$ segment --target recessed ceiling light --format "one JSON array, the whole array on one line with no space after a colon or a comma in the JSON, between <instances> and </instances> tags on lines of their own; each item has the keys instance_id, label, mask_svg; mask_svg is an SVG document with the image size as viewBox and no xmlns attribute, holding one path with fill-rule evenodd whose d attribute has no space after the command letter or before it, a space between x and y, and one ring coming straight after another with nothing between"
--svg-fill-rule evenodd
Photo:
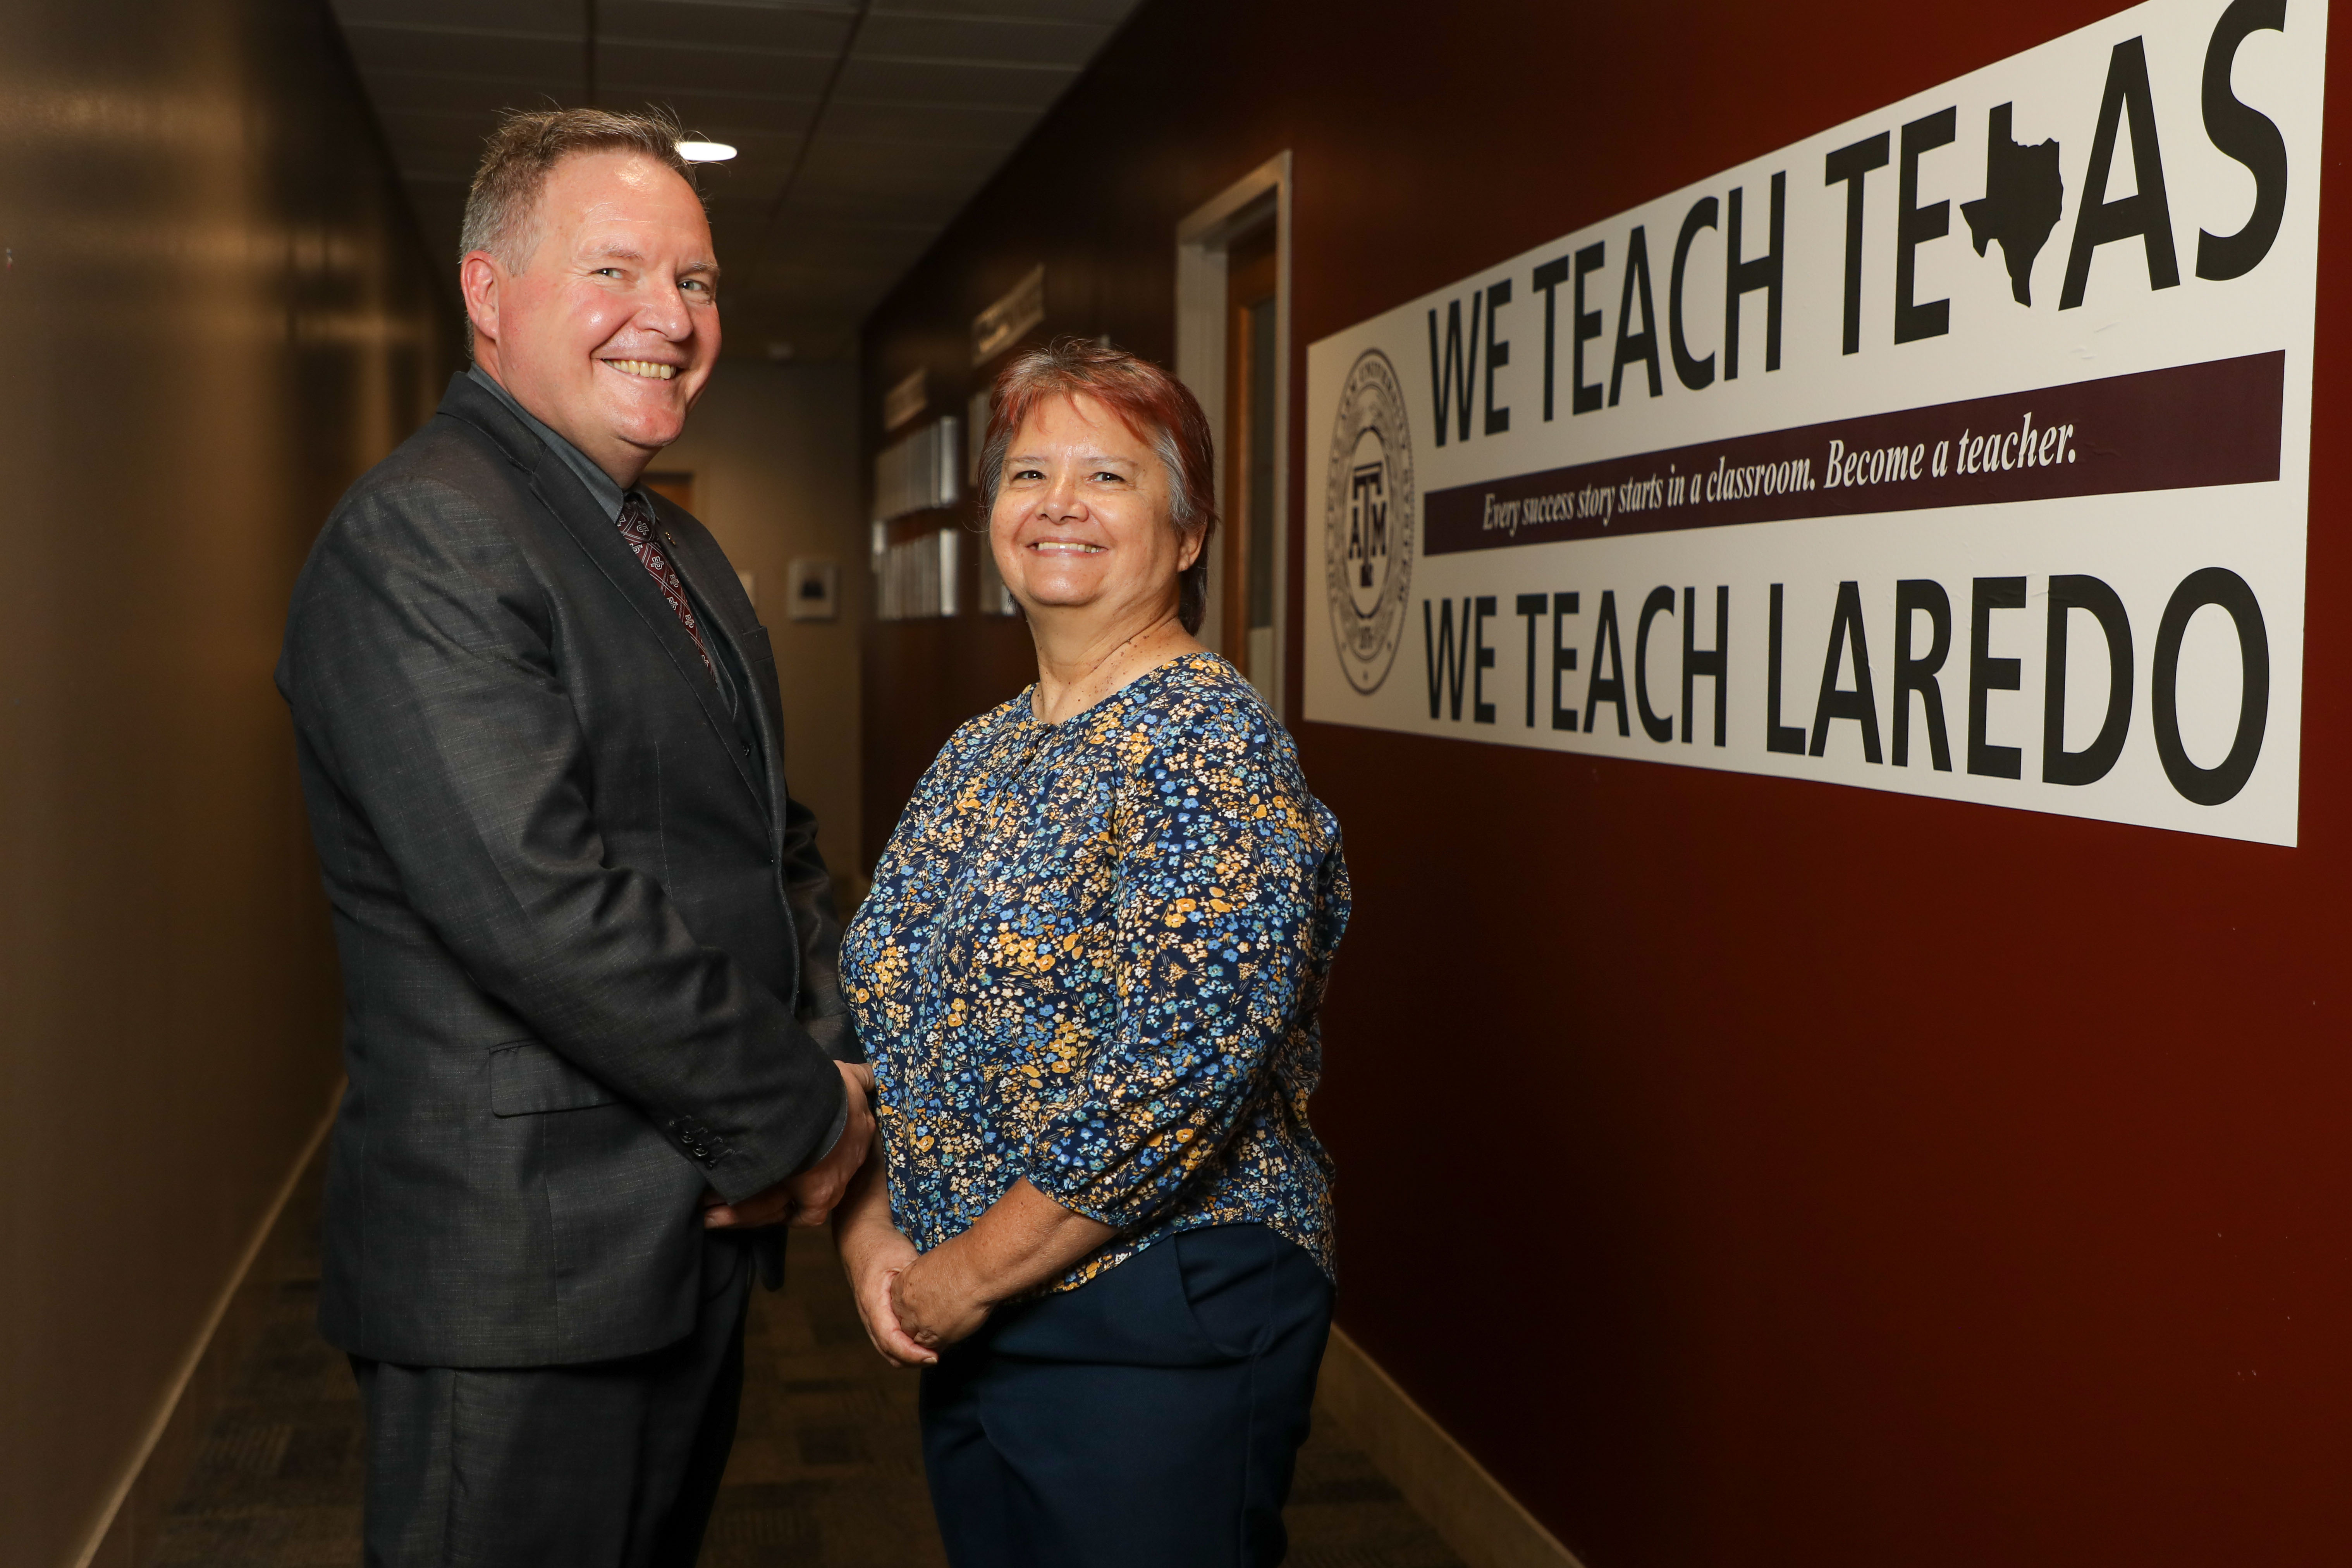
<instances>
[{"instance_id":1,"label":"recessed ceiling light","mask_svg":"<svg viewBox=\"0 0 2352 1568\"><path fill-rule=\"evenodd\" d=\"M676 142L677 152L688 163L715 163L731 160L737 156L738 150L735 146L722 142L691 140Z\"/></svg>"}]
</instances>

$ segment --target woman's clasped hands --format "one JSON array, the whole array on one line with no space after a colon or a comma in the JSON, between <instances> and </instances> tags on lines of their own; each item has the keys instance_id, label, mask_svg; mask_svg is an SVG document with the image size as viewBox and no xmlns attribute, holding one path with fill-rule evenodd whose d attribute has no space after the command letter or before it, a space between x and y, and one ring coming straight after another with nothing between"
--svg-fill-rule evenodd
<instances>
[{"instance_id":1,"label":"woman's clasped hands","mask_svg":"<svg viewBox=\"0 0 2352 1568\"><path fill-rule=\"evenodd\" d=\"M986 1211L970 1229L922 1255L890 1219L884 1159L869 1159L838 1213L836 1237L863 1324L877 1352L899 1366L935 1365L941 1349L978 1332L996 1307L1041 1287L1102 1247L1117 1234L1111 1226L1067 1209L1023 1179Z\"/></svg>"},{"instance_id":2,"label":"woman's clasped hands","mask_svg":"<svg viewBox=\"0 0 2352 1568\"><path fill-rule=\"evenodd\" d=\"M936 1364L940 1349L968 1337L983 1326L998 1300L983 1291L971 1268L970 1250L951 1244L921 1255L884 1215L880 1226L845 1224L840 1244L863 1325L878 1353L897 1364L911 1367Z\"/></svg>"},{"instance_id":3,"label":"woman's clasped hands","mask_svg":"<svg viewBox=\"0 0 2352 1568\"><path fill-rule=\"evenodd\" d=\"M884 1158L877 1140L874 1153L860 1172L836 1215L835 1238L862 1323L877 1352L895 1364L910 1367L935 1364L938 1358L932 1345L917 1339L903 1326L895 1300L899 1280L922 1260L910 1241L890 1220Z\"/></svg>"}]
</instances>

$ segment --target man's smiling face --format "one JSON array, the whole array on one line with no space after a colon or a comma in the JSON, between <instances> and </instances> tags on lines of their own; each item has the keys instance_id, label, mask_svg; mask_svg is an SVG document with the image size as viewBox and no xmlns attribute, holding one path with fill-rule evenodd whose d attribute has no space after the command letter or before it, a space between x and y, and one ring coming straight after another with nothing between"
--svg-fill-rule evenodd
<instances>
[{"instance_id":1,"label":"man's smiling face","mask_svg":"<svg viewBox=\"0 0 2352 1568\"><path fill-rule=\"evenodd\" d=\"M477 336L477 362L521 405L624 485L633 484L656 452L677 439L716 362L720 342L714 249L707 219L693 190L675 171L640 152L594 152L568 156L549 174L523 242L536 241L520 271L487 251L471 252L461 263L461 283Z\"/></svg>"}]
</instances>

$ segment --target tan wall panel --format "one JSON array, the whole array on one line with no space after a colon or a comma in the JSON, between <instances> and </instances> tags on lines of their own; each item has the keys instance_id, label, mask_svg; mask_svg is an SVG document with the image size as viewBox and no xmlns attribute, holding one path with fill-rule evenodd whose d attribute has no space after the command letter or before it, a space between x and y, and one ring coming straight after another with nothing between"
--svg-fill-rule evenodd
<instances>
[{"instance_id":1,"label":"tan wall panel","mask_svg":"<svg viewBox=\"0 0 2352 1568\"><path fill-rule=\"evenodd\" d=\"M771 630L784 705L788 785L819 816L821 850L837 878L858 870L859 630L870 588L865 525L860 520L855 367L847 364L774 364L730 358L722 363L690 417L686 435L654 463L654 470L693 473L696 513L711 530L739 571L752 573L759 616ZM838 564L838 609L833 621L793 621L787 615L788 567L794 557L830 559Z\"/></svg>"},{"instance_id":2,"label":"tan wall panel","mask_svg":"<svg viewBox=\"0 0 2352 1568\"><path fill-rule=\"evenodd\" d=\"M332 952L298 795L288 721L270 681L287 596L309 542L338 491L418 422L446 371L454 335L324 6L283 0L12 6L0 70L0 336L14 363L0 383L0 453L9 540L0 572L0 1566L69 1562L123 1474L233 1267L317 1119L338 1070Z\"/></svg>"}]
</instances>

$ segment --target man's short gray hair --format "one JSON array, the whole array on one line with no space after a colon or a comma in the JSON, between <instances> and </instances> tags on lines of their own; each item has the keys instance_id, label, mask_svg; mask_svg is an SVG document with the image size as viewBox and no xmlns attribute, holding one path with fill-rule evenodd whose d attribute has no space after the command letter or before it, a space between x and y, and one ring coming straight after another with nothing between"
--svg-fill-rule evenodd
<instances>
[{"instance_id":1,"label":"man's short gray hair","mask_svg":"<svg viewBox=\"0 0 2352 1568\"><path fill-rule=\"evenodd\" d=\"M550 175L563 159L578 153L614 151L643 153L676 172L693 187L692 167L677 150L682 132L677 121L664 110L635 113L594 109L509 110L489 136L470 187L461 228L460 258L478 250L490 254L510 271L524 270L540 238L537 218L541 195ZM470 321L467 329L467 352L472 353L474 335Z\"/></svg>"},{"instance_id":2,"label":"man's short gray hair","mask_svg":"<svg viewBox=\"0 0 2352 1568\"><path fill-rule=\"evenodd\" d=\"M610 151L642 153L670 168L693 185L692 167L677 150L682 132L675 118L659 109L638 114L591 108L509 111L489 137L471 185L461 228L460 257L479 249L494 256L511 271L522 271L539 238L534 226L539 199L554 167L574 153Z\"/></svg>"}]
</instances>

